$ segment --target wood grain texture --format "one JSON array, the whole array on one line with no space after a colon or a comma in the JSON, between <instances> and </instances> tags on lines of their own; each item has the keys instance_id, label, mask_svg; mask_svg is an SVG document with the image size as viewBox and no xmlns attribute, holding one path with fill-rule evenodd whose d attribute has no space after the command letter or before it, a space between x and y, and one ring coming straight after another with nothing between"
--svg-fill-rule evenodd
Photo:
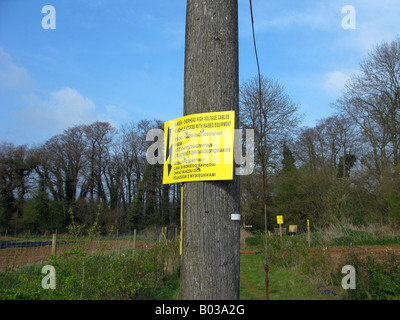
<instances>
[{"instance_id":1,"label":"wood grain texture","mask_svg":"<svg viewBox=\"0 0 400 320\"><path fill-rule=\"evenodd\" d=\"M231 221L231 214L240 214L239 178L234 174L233 181L195 182L183 183L183 243L181 261L181 298L189 300L199 299L204 300L217 300L221 299L232 300L239 299L240 245L240 221ZM238 129L239 105L238 20L238 7L237 0L187 0L187 7L184 88L184 115L207 112L234 110L236 116L234 127Z\"/></svg>"}]
</instances>

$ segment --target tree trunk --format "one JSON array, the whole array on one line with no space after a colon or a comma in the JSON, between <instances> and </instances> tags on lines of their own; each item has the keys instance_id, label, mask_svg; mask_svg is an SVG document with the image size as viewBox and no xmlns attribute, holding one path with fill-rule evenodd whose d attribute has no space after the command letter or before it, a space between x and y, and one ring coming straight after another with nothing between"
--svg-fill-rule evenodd
<instances>
[{"instance_id":1,"label":"tree trunk","mask_svg":"<svg viewBox=\"0 0 400 320\"><path fill-rule=\"evenodd\" d=\"M231 214L240 214L239 180L234 171L234 179L230 181L196 182L183 183L183 244L181 260L181 298L189 300L225 299L230 300L239 299L240 243L240 221L231 220ZM184 115L207 112L235 110L237 129L239 112L238 49L238 7L237 0L221 0L217 1L201 0L187 0L186 32L184 107Z\"/></svg>"}]
</instances>

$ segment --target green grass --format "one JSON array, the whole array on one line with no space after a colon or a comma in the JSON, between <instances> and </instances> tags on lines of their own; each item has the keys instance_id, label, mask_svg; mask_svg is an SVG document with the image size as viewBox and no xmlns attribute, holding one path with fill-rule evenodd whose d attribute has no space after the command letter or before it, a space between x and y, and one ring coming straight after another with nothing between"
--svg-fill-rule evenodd
<instances>
[{"instance_id":1,"label":"green grass","mask_svg":"<svg viewBox=\"0 0 400 320\"><path fill-rule=\"evenodd\" d=\"M351 299L399 299L400 285L398 273L400 269L400 260L388 252L383 261L376 261L372 259L366 261L343 256L342 266L348 264L353 265L357 271L357 290L344 291L341 287L341 281L343 277L340 266L332 268L336 261L332 261L332 257L326 256L323 251L315 251L311 254L308 249L307 234L301 233L293 237L283 236L283 248L279 236L268 237L268 258L270 266L269 275L269 299L274 300L299 300L340 299L344 297ZM317 229L311 233L312 247L324 248L337 246L342 247L391 245L400 243L400 233L389 226L379 225L368 225L356 226L349 224L342 224L323 229ZM265 299L264 241L264 237L260 234L255 234L255 237L246 242L260 254L241 256L241 299ZM339 295L333 295L331 291L335 292ZM321 294L325 292L329 294Z\"/></svg>"},{"instance_id":2,"label":"green grass","mask_svg":"<svg viewBox=\"0 0 400 320\"><path fill-rule=\"evenodd\" d=\"M317 286L313 285L309 282L305 280L295 272L284 268L272 267L269 273L269 300L324 300L339 299L332 295L319 293ZM266 300L265 279L265 273L263 257L259 255L241 255L241 267L240 300ZM156 300L180 300L179 279L179 274L177 273L168 278L165 283L153 297Z\"/></svg>"},{"instance_id":3,"label":"green grass","mask_svg":"<svg viewBox=\"0 0 400 320\"><path fill-rule=\"evenodd\" d=\"M340 297L336 297L330 294L321 294L318 290L318 286L314 285L296 273L295 271L280 267L270 266L268 274L269 292L269 300L326 300L339 299ZM241 272L240 295L240 300L266 300L266 290L265 286L266 274L264 267L264 257L259 253L254 255L241 255Z\"/></svg>"},{"instance_id":4,"label":"green grass","mask_svg":"<svg viewBox=\"0 0 400 320\"><path fill-rule=\"evenodd\" d=\"M154 294L152 298L154 300L179 300L180 298L180 281L179 272L175 272L174 274L170 276L165 279L164 283L159 290L155 293Z\"/></svg>"},{"instance_id":5,"label":"green grass","mask_svg":"<svg viewBox=\"0 0 400 320\"><path fill-rule=\"evenodd\" d=\"M41 285L42 280L44 276L41 272L41 268L44 264L36 265L0 273L0 300L71 300L112 300L116 299L123 300L139 300L156 299L158 295L163 295L162 291L174 284L174 279L165 268L167 264L173 268L172 275L176 274L177 243L159 243L150 250L138 250L134 256L128 249L122 252L109 254L100 252L95 254L88 254L79 247L75 247L69 252L59 256L54 260L47 262L56 269L56 290L44 290Z\"/></svg>"},{"instance_id":6,"label":"green grass","mask_svg":"<svg viewBox=\"0 0 400 320\"><path fill-rule=\"evenodd\" d=\"M269 300L327 300L338 299L341 297L335 297L331 294L323 294L318 291L318 287L306 280L295 272L281 267L271 267L269 273ZM265 279L265 273L263 256L261 254L251 255L241 255L241 263L240 300L266 300ZM179 273L175 273L166 279L165 283L153 296L154 300L180 300Z\"/></svg>"}]
</instances>

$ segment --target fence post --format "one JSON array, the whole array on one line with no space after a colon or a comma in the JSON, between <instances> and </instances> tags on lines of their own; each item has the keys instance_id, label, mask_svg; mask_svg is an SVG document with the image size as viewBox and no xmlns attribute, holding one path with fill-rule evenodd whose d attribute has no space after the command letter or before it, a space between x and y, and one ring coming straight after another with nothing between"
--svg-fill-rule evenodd
<instances>
[{"instance_id":1,"label":"fence post","mask_svg":"<svg viewBox=\"0 0 400 320\"><path fill-rule=\"evenodd\" d=\"M52 238L52 255L56 256L56 237L57 239L56 233L53 233Z\"/></svg>"},{"instance_id":2,"label":"fence post","mask_svg":"<svg viewBox=\"0 0 400 320\"><path fill-rule=\"evenodd\" d=\"M133 240L133 250L135 253L136 245L136 229L134 229Z\"/></svg>"}]
</instances>

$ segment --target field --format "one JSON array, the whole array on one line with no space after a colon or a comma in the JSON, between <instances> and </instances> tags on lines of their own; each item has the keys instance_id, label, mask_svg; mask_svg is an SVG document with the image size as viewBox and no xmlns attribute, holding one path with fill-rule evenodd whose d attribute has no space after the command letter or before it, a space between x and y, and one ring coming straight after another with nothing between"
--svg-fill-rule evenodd
<instances>
[{"instance_id":1,"label":"field","mask_svg":"<svg viewBox=\"0 0 400 320\"><path fill-rule=\"evenodd\" d=\"M49 261L52 253L52 246L31 246L33 247L6 248L0 250L0 272L10 268L17 268L32 264ZM82 241L79 245L89 253L93 253L101 249L103 252L113 252L125 249L133 248L133 242L128 240L96 240L92 241ZM57 245L56 254L59 255L70 251L73 247L72 243L71 245ZM150 247L152 243L145 241L136 241L135 246L137 250L146 249ZM0 238L0 242L12 239L4 237ZM36 240L35 242L41 242Z\"/></svg>"},{"instance_id":2,"label":"field","mask_svg":"<svg viewBox=\"0 0 400 320\"><path fill-rule=\"evenodd\" d=\"M31 248L9 248L0 250L0 261L2 269L0 273L0 299L92 299L179 300L179 241L136 241L134 245L131 238L125 239L105 239L58 245L56 251L57 259L51 256L51 246ZM399 233L388 228L356 228L352 226L342 226L327 230L314 230L310 248L305 233L300 233L294 236L283 236L282 242L279 235L268 236L269 300L339 300L346 299L369 300L381 300L400 299L400 248ZM257 232L253 234L247 234L246 243L242 242L240 296L242 300L265 300L266 296L265 284L266 274L264 268L265 261L264 236ZM57 290L43 290L40 286L42 277L41 268L45 263L57 266ZM356 268L357 286L356 290L345 290L340 286L344 275L340 271L344 265L352 265Z\"/></svg>"}]
</instances>

